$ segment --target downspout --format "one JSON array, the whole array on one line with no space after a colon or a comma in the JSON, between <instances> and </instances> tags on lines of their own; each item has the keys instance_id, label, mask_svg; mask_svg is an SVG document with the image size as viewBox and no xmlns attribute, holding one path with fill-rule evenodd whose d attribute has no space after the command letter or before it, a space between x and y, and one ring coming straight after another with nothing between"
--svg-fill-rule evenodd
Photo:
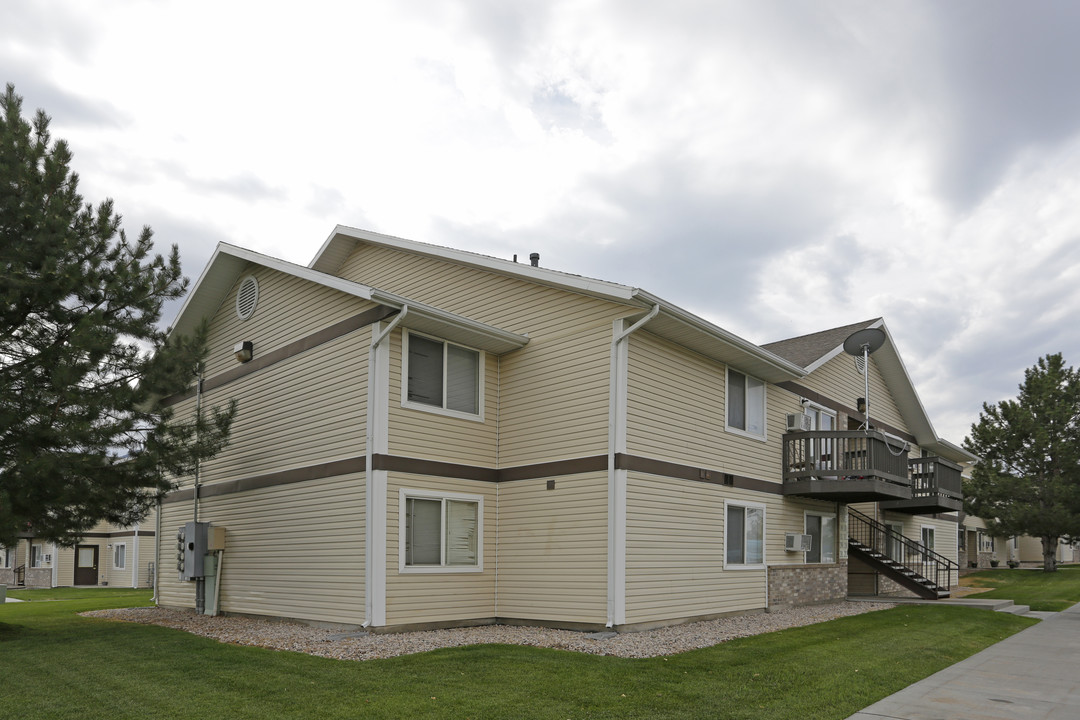
<instances>
[{"instance_id":1,"label":"downspout","mask_svg":"<svg viewBox=\"0 0 1080 720\"><path fill-rule=\"evenodd\" d=\"M626 451L626 388L627 338L657 316L661 307L657 303L645 316L628 328L622 328L624 321L620 319L614 322L610 356L609 383L608 491L608 568L607 627L625 623L625 556L626 534L626 471L616 470L616 454Z\"/></svg>"},{"instance_id":2,"label":"downspout","mask_svg":"<svg viewBox=\"0 0 1080 720\"><path fill-rule=\"evenodd\" d=\"M193 503L193 521L198 522L199 516L200 469L201 463L197 457L195 461L194 472ZM196 433L195 440L197 445L199 441L199 433L198 428L202 418L201 413L203 386L203 375L200 369L196 387Z\"/></svg>"},{"instance_id":3,"label":"downspout","mask_svg":"<svg viewBox=\"0 0 1080 720\"><path fill-rule=\"evenodd\" d=\"M153 592L152 601L156 606L159 601L158 592L159 582L158 584L160 562L161 534L161 497L159 493L157 500L156 506L154 556L154 568L152 577L153 587Z\"/></svg>"},{"instance_id":4,"label":"downspout","mask_svg":"<svg viewBox=\"0 0 1080 720\"><path fill-rule=\"evenodd\" d=\"M131 568L132 578L132 588L137 590L138 586L139 558L139 523L136 523L134 528L133 543Z\"/></svg>"},{"instance_id":5,"label":"downspout","mask_svg":"<svg viewBox=\"0 0 1080 720\"><path fill-rule=\"evenodd\" d=\"M366 441L365 544L365 619L361 627L367 628L376 622L374 596L376 586L382 587L385 580L385 556L384 549L386 537L385 518L385 479L381 476L376 482L376 473L383 473L373 469L373 458L377 452L386 450L382 446L386 441L385 433L376 431L377 421L388 413L388 383L382 383L382 368L378 360L382 343L408 314L408 305L402 305L399 313L383 330L372 336L368 364L368 385ZM381 563L382 573L376 572L376 562Z\"/></svg>"}]
</instances>

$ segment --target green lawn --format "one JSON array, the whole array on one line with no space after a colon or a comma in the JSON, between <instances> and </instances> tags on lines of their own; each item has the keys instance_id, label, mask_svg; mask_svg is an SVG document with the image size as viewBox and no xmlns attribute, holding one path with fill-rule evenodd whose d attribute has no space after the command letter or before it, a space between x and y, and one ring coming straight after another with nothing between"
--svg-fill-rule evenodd
<instances>
[{"instance_id":1,"label":"green lawn","mask_svg":"<svg viewBox=\"0 0 1080 720\"><path fill-rule=\"evenodd\" d=\"M962 579L962 584L969 586L995 588L990 591L967 596L969 597L1013 600L1016 604L1029 605L1032 610L1057 612L1080 602L1080 566L1061 566L1055 573L1046 573L1040 569L992 569L966 575Z\"/></svg>"},{"instance_id":2,"label":"green lawn","mask_svg":"<svg viewBox=\"0 0 1080 720\"><path fill-rule=\"evenodd\" d=\"M0 605L0 708L20 719L107 718L359 718L443 717L466 718L842 718L1035 622L1005 614L946 606L908 606L740 640L667 658L628 660L514 646L474 646L369 662L335 661L299 654L223 644L170 629L78 617L81 610L149 604L149 593L142 590L64 590L11 592L11 596L43 601Z\"/></svg>"}]
</instances>

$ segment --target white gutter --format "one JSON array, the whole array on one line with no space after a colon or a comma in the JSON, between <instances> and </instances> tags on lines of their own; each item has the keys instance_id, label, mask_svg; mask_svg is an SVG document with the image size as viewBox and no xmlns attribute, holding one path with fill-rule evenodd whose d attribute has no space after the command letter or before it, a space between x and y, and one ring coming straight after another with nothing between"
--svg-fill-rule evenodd
<instances>
[{"instance_id":1,"label":"white gutter","mask_svg":"<svg viewBox=\"0 0 1080 720\"><path fill-rule=\"evenodd\" d=\"M627 472L615 468L615 454L626 451L626 424L628 347L627 338L657 316L661 306L657 303L645 316L626 329L624 319L614 321L610 356L609 387L608 489L608 562L607 627L625 624L626 540L626 494Z\"/></svg>"},{"instance_id":2,"label":"white gutter","mask_svg":"<svg viewBox=\"0 0 1080 720\"><path fill-rule=\"evenodd\" d=\"M368 388L366 425L365 556L365 619L361 627L385 625L386 520L387 471L373 469L374 454L387 453L388 445L387 431L389 398L389 348L383 342L409 313L409 305L402 305L399 313L385 328L377 333L378 323L373 328L368 363Z\"/></svg>"}]
</instances>

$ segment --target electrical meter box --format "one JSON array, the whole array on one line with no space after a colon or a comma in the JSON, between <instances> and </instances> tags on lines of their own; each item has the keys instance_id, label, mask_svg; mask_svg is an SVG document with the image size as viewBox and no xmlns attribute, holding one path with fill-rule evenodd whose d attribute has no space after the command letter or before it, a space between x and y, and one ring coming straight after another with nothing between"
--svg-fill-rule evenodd
<instances>
[{"instance_id":1,"label":"electrical meter box","mask_svg":"<svg viewBox=\"0 0 1080 720\"><path fill-rule=\"evenodd\" d=\"M207 552L221 551L225 550L226 530L224 527L220 527L210 526L208 530L207 543ZM206 572L209 574L209 570Z\"/></svg>"},{"instance_id":2,"label":"electrical meter box","mask_svg":"<svg viewBox=\"0 0 1080 720\"><path fill-rule=\"evenodd\" d=\"M208 531L210 524L205 522L188 522L177 531L177 568L180 581L191 581L204 576L203 560L207 550Z\"/></svg>"}]
</instances>

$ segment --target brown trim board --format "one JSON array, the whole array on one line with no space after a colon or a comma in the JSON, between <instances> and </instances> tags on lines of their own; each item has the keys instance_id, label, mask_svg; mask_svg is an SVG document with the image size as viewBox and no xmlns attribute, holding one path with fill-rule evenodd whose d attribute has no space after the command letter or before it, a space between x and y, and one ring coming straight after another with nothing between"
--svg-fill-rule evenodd
<instances>
[{"instance_id":1,"label":"brown trim board","mask_svg":"<svg viewBox=\"0 0 1080 720\"><path fill-rule=\"evenodd\" d=\"M815 391L790 381L781 381L777 386L820 405L845 414L857 420L866 421L866 417L856 409L844 405ZM917 445L917 439L909 433L875 419L872 424L878 429L886 431Z\"/></svg>"},{"instance_id":2,"label":"brown trim board","mask_svg":"<svg viewBox=\"0 0 1080 720\"><path fill-rule=\"evenodd\" d=\"M203 392L215 389L275 364L291 358L301 353L396 314L398 310L381 305L375 307L350 317L253 359L235 368L204 379L203 384ZM185 392L171 396L163 401L165 405L172 405L195 395L194 388Z\"/></svg>"},{"instance_id":3,"label":"brown trim board","mask_svg":"<svg viewBox=\"0 0 1080 720\"><path fill-rule=\"evenodd\" d=\"M385 454L374 454L372 469L495 483L573 475L607 470L608 455L598 455L498 469ZM201 499L366 471L366 456L353 458L234 480L203 485L200 489ZM782 494L781 483L734 475L718 471L619 453L615 457L615 468L619 469L774 494ZM191 487L169 493L161 502L167 504L194 499L194 491Z\"/></svg>"}]
</instances>

